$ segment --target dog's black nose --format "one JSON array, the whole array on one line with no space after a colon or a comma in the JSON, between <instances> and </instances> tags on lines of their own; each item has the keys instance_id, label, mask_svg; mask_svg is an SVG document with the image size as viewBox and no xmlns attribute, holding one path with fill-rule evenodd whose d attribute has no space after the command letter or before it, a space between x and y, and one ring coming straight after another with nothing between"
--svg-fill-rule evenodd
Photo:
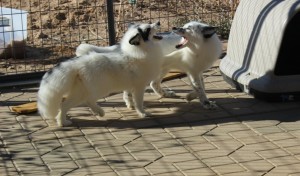
<instances>
[{"instance_id":1,"label":"dog's black nose","mask_svg":"<svg viewBox=\"0 0 300 176\"><path fill-rule=\"evenodd\" d=\"M177 27L173 27L172 30L177 30L178 28Z\"/></svg>"}]
</instances>

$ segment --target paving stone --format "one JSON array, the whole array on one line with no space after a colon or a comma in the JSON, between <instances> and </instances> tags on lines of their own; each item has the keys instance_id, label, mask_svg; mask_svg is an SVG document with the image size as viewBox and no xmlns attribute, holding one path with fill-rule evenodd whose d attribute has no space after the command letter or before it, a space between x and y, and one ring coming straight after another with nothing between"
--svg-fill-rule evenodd
<instances>
[{"instance_id":1,"label":"paving stone","mask_svg":"<svg viewBox=\"0 0 300 176\"><path fill-rule=\"evenodd\" d=\"M295 138L292 134L288 133L280 132L282 133L273 133L264 135L265 137L271 141L276 141L280 140L289 139ZM295 140L297 140L296 138Z\"/></svg>"},{"instance_id":2,"label":"paving stone","mask_svg":"<svg viewBox=\"0 0 300 176\"><path fill-rule=\"evenodd\" d=\"M204 139L206 139L211 142L213 142L225 140L229 140L233 139L233 137L227 133L225 133L221 131L215 130L215 129L211 131L210 131L202 136L206 138Z\"/></svg>"},{"instance_id":3,"label":"paving stone","mask_svg":"<svg viewBox=\"0 0 300 176\"><path fill-rule=\"evenodd\" d=\"M287 139L275 141L273 142L281 147L286 147L299 146L300 144L300 140L296 138L291 138L293 139Z\"/></svg>"},{"instance_id":4,"label":"paving stone","mask_svg":"<svg viewBox=\"0 0 300 176\"><path fill-rule=\"evenodd\" d=\"M145 167L150 173L154 175L161 174L166 174L176 172L178 172L178 170L175 166L170 163L166 162L162 160L157 160L159 161L156 161L152 163Z\"/></svg>"},{"instance_id":5,"label":"paving stone","mask_svg":"<svg viewBox=\"0 0 300 176\"><path fill-rule=\"evenodd\" d=\"M231 157L236 161L240 162L241 163L250 162L260 160L263 158L259 156L259 155L254 152L242 150L240 152L240 150L235 152L231 154L230 153L230 157Z\"/></svg>"},{"instance_id":6,"label":"paving stone","mask_svg":"<svg viewBox=\"0 0 300 176\"><path fill-rule=\"evenodd\" d=\"M201 168L205 168L206 166L203 162L197 159L193 160L187 160L175 162L174 165L182 171L184 172L184 171L188 170L192 170Z\"/></svg>"},{"instance_id":7,"label":"paving stone","mask_svg":"<svg viewBox=\"0 0 300 176\"><path fill-rule=\"evenodd\" d=\"M289 152L294 155L299 155L300 153L300 145L295 146L287 147L285 149Z\"/></svg>"},{"instance_id":8,"label":"paving stone","mask_svg":"<svg viewBox=\"0 0 300 176\"><path fill-rule=\"evenodd\" d=\"M281 157L284 156L288 156L289 154L285 151L281 149L269 149L271 150L258 151L257 153L261 156L266 159L275 158Z\"/></svg>"},{"instance_id":9,"label":"paving stone","mask_svg":"<svg viewBox=\"0 0 300 176\"><path fill-rule=\"evenodd\" d=\"M32 141L39 141L52 140L57 139L57 137L54 132L50 131L45 132L43 131L36 131L38 132L31 133L29 136Z\"/></svg>"},{"instance_id":10,"label":"paving stone","mask_svg":"<svg viewBox=\"0 0 300 176\"><path fill-rule=\"evenodd\" d=\"M143 161L147 161L151 162L156 160L164 156L158 151L156 150L143 150L145 151L133 152L129 153L137 160Z\"/></svg>"},{"instance_id":11,"label":"paving stone","mask_svg":"<svg viewBox=\"0 0 300 176\"><path fill-rule=\"evenodd\" d=\"M84 159L98 157L100 156L98 152L93 149L86 149L88 150L83 150L70 152L67 150L72 158L73 159L75 160Z\"/></svg>"},{"instance_id":12,"label":"paving stone","mask_svg":"<svg viewBox=\"0 0 300 176\"><path fill-rule=\"evenodd\" d=\"M286 131L293 131L300 130L300 122L299 120L297 121L285 122L281 122L278 126Z\"/></svg>"},{"instance_id":13,"label":"paving stone","mask_svg":"<svg viewBox=\"0 0 300 176\"><path fill-rule=\"evenodd\" d=\"M205 176L214 176L218 173L216 173L209 168L202 168L198 169L194 169L181 171L186 175L191 176L200 176L198 175Z\"/></svg>"},{"instance_id":14,"label":"paving stone","mask_svg":"<svg viewBox=\"0 0 300 176\"><path fill-rule=\"evenodd\" d=\"M260 135L255 135L257 136L247 136L238 138L239 141L245 145L246 145L256 144L263 143L270 141L264 137Z\"/></svg>"},{"instance_id":15,"label":"paving stone","mask_svg":"<svg viewBox=\"0 0 300 176\"><path fill-rule=\"evenodd\" d=\"M250 137L257 138L255 137L259 137L259 134L258 134L252 130L251 129L247 129L239 131L233 131L228 133L236 139L242 139Z\"/></svg>"},{"instance_id":16,"label":"paving stone","mask_svg":"<svg viewBox=\"0 0 300 176\"><path fill-rule=\"evenodd\" d=\"M144 136L150 135L151 136L149 137L154 136L157 134L165 133L165 130L161 128L144 128L142 125L142 128L136 130L143 136Z\"/></svg>"},{"instance_id":17,"label":"paving stone","mask_svg":"<svg viewBox=\"0 0 300 176\"><path fill-rule=\"evenodd\" d=\"M198 156L202 159L214 158L217 157L228 156L228 154L229 154L233 151L229 150L219 149L214 149L212 150L204 150L196 152L195 152L197 155Z\"/></svg>"},{"instance_id":18,"label":"paving stone","mask_svg":"<svg viewBox=\"0 0 300 176\"><path fill-rule=\"evenodd\" d=\"M67 162L63 161L65 162L59 162L49 163L48 165L51 171L51 174L57 175L55 174L60 174L62 175L73 171L77 169L78 169L78 167L75 163L70 161L71 162Z\"/></svg>"},{"instance_id":19,"label":"paving stone","mask_svg":"<svg viewBox=\"0 0 300 176\"><path fill-rule=\"evenodd\" d=\"M30 173L32 174L47 173L50 171L48 167L47 166L43 164L31 163L25 163L19 164L21 163L16 162L16 165L19 171L23 174Z\"/></svg>"},{"instance_id":20,"label":"paving stone","mask_svg":"<svg viewBox=\"0 0 300 176\"><path fill-rule=\"evenodd\" d=\"M201 161L210 167L225 165L231 164L235 164L235 160L234 162L230 157L226 156L222 156L220 157L216 157L204 159Z\"/></svg>"},{"instance_id":21,"label":"paving stone","mask_svg":"<svg viewBox=\"0 0 300 176\"><path fill-rule=\"evenodd\" d=\"M157 142L158 143L162 142L175 141L175 139L168 133L164 130L162 133L158 134L155 134L151 135L153 134L148 135L144 135L143 138L146 141L153 142L153 143Z\"/></svg>"},{"instance_id":22,"label":"paving stone","mask_svg":"<svg viewBox=\"0 0 300 176\"><path fill-rule=\"evenodd\" d=\"M210 143L206 142L207 143L203 143L191 144L187 145L192 151L197 152L208 150L214 150L218 149L216 146Z\"/></svg>"},{"instance_id":23,"label":"paving stone","mask_svg":"<svg viewBox=\"0 0 300 176\"><path fill-rule=\"evenodd\" d=\"M212 167L212 169L221 175L226 174L232 173L236 173L245 172L246 170L244 168L237 164L228 164L224 165L216 166Z\"/></svg>"},{"instance_id":24,"label":"paving stone","mask_svg":"<svg viewBox=\"0 0 300 176\"><path fill-rule=\"evenodd\" d=\"M190 145L188 146L195 144L195 145L193 146L197 146L196 144L200 144L209 142L203 137L201 136L194 136L190 137L186 137L178 139L176 140L181 141L179 142L185 145Z\"/></svg>"},{"instance_id":25,"label":"paving stone","mask_svg":"<svg viewBox=\"0 0 300 176\"><path fill-rule=\"evenodd\" d=\"M153 127L157 127L160 126L159 122L154 118L143 118L145 119L140 119L132 121L131 122L132 126L133 126L138 129L148 129ZM152 130L155 131L156 131L156 130ZM155 132L158 133L159 133L159 132ZM160 130L156 129L158 130L158 131Z\"/></svg>"},{"instance_id":26,"label":"paving stone","mask_svg":"<svg viewBox=\"0 0 300 176\"><path fill-rule=\"evenodd\" d=\"M41 156L41 157L46 164L50 163L63 162L63 161L67 162L72 161L72 159L68 153L64 152L59 152L54 151L47 153Z\"/></svg>"},{"instance_id":27,"label":"paving stone","mask_svg":"<svg viewBox=\"0 0 300 176\"><path fill-rule=\"evenodd\" d=\"M1 157L0 169L0 173L4 175L19 175L19 171L15 167L11 160L2 159Z\"/></svg>"},{"instance_id":28,"label":"paving stone","mask_svg":"<svg viewBox=\"0 0 300 176\"><path fill-rule=\"evenodd\" d=\"M276 126L268 126L270 127L265 127L257 128L253 129L259 134L263 134L264 135L278 133L284 132L284 131Z\"/></svg>"},{"instance_id":29,"label":"paving stone","mask_svg":"<svg viewBox=\"0 0 300 176\"><path fill-rule=\"evenodd\" d=\"M298 138L299 140L300 138L300 130L295 130L297 131L293 131L289 132L290 134Z\"/></svg>"},{"instance_id":30,"label":"paving stone","mask_svg":"<svg viewBox=\"0 0 300 176\"><path fill-rule=\"evenodd\" d=\"M273 165L277 167L280 166L286 165L295 164L299 163L299 159L298 159L294 156L284 156L280 157L273 157L268 159L269 162L273 164Z\"/></svg>"},{"instance_id":31,"label":"paving stone","mask_svg":"<svg viewBox=\"0 0 300 176\"><path fill-rule=\"evenodd\" d=\"M74 145L84 143L89 143L89 142L86 137L87 136L73 136L75 137L71 137L65 138L57 139L58 142L62 144L62 146L69 145ZM50 139L49 141L51 141Z\"/></svg>"},{"instance_id":32,"label":"paving stone","mask_svg":"<svg viewBox=\"0 0 300 176\"><path fill-rule=\"evenodd\" d=\"M141 138L137 139L139 140L135 140L130 142L125 145L126 149L131 152L136 152L143 151L152 150L156 148L152 145L152 144L147 141L146 141Z\"/></svg>"},{"instance_id":33,"label":"paving stone","mask_svg":"<svg viewBox=\"0 0 300 176\"><path fill-rule=\"evenodd\" d=\"M122 170L117 172L121 175L128 176L147 176L150 174L143 168L136 168L130 169L130 168L127 170Z\"/></svg>"},{"instance_id":34,"label":"paving stone","mask_svg":"<svg viewBox=\"0 0 300 176\"><path fill-rule=\"evenodd\" d=\"M266 174L266 176L284 175L286 175L300 173L300 164L298 163L296 164L292 164L276 167Z\"/></svg>"},{"instance_id":35,"label":"paving stone","mask_svg":"<svg viewBox=\"0 0 300 176\"><path fill-rule=\"evenodd\" d=\"M118 176L118 174L113 171L109 166L91 166L87 167L84 167L78 168L71 170L67 173L67 175L78 176L87 175L91 176L92 175L96 176L100 174L101 172L101 176ZM64 173L62 173L58 172L55 174L60 175ZM56 173L54 173L52 171L51 175Z\"/></svg>"},{"instance_id":36,"label":"paving stone","mask_svg":"<svg viewBox=\"0 0 300 176\"><path fill-rule=\"evenodd\" d=\"M152 142L152 144L155 148L160 149L164 149L176 147L181 147L182 145L183 144L179 143L180 142L174 139L169 139L171 140L159 141Z\"/></svg>"},{"instance_id":37,"label":"paving stone","mask_svg":"<svg viewBox=\"0 0 300 176\"><path fill-rule=\"evenodd\" d=\"M187 153L188 152L187 149L186 149L181 146L177 146L175 147L159 148L159 152L163 154L165 156L173 155L177 154L176 155L184 153Z\"/></svg>"},{"instance_id":38,"label":"paving stone","mask_svg":"<svg viewBox=\"0 0 300 176\"><path fill-rule=\"evenodd\" d=\"M264 173L259 172L245 171L246 172L231 173L227 174L223 174L223 176L260 176L264 174Z\"/></svg>"},{"instance_id":39,"label":"paving stone","mask_svg":"<svg viewBox=\"0 0 300 176\"><path fill-rule=\"evenodd\" d=\"M260 159L261 160L256 160L244 162L240 162L241 165L245 168L252 173L255 173L255 175L261 175L268 172L269 171L273 168L274 168L274 165L268 161Z\"/></svg>"}]
</instances>

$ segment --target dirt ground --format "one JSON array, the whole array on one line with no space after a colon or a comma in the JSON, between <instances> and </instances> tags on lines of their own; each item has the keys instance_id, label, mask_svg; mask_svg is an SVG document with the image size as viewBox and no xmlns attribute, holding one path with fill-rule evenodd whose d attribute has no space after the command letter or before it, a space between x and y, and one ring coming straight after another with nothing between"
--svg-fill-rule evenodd
<instances>
[{"instance_id":1,"label":"dirt ground","mask_svg":"<svg viewBox=\"0 0 300 176\"><path fill-rule=\"evenodd\" d=\"M12 50L10 46L0 54L0 74L13 74L23 72L36 72L46 70L58 62L74 56L75 49L80 43L84 42L102 46L108 46L108 28L107 23L106 0L60 0L52 1L48 0L42 1L38 0L24 1L18 1L4 0L0 2L0 6L20 9L28 11L27 24L27 29L28 35L26 40L20 45ZM186 22L192 20L201 20L216 25L229 24L232 17L233 9L237 6L230 1L210 0L193 0L189 1L181 0L170 0L166 1L154 0L114 0L114 12L116 40L119 41L127 27L128 22L146 22L160 20L162 25L161 31L169 31L174 26L180 26Z\"/></svg>"}]
</instances>

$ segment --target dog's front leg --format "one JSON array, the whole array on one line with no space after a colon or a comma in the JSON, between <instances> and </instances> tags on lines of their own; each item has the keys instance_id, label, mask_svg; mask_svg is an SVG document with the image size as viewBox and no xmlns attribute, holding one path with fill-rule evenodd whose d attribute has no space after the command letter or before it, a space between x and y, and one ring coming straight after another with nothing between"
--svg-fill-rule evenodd
<instances>
[{"instance_id":1,"label":"dog's front leg","mask_svg":"<svg viewBox=\"0 0 300 176\"><path fill-rule=\"evenodd\" d=\"M161 86L161 82L163 78L163 76L165 76L168 72L168 70L164 70L157 79L153 80L150 84L151 87L154 92L160 97L165 97L167 98L176 97L176 95L174 91L168 91L162 88Z\"/></svg>"},{"instance_id":2,"label":"dog's front leg","mask_svg":"<svg viewBox=\"0 0 300 176\"><path fill-rule=\"evenodd\" d=\"M213 101L208 100L208 99L205 92L204 82L203 79L202 74L199 75L201 76L189 74L189 76L192 86L194 90L188 94L187 94L186 98L189 102L190 101L198 97L199 97L201 103L205 109L216 109L217 107L216 103Z\"/></svg>"},{"instance_id":3,"label":"dog's front leg","mask_svg":"<svg viewBox=\"0 0 300 176\"><path fill-rule=\"evenodd\" d=\"M141 89L136 89L131 93L133 93L133 97L135 105L136 112L137 112L139 116L143 118L151 115L151 114L144 111L143 103L144 93L145 87Z\"/></svg>"}]
</instances>

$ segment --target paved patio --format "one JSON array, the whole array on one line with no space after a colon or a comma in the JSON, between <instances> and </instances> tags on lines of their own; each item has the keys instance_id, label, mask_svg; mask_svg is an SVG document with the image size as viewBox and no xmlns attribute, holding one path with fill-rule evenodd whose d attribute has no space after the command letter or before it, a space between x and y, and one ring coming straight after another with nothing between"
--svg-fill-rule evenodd
<instances>
[{"instance_id":1,"label":"paved patio","mask_svg":"<svg viewBox=\"0 0 300 176\"><path fill-rule=\"evenodd\" d=\"M165 87L173 90L180 96L176 99L166 98L160 99L149 90L145 95L145 108L155 116L143 119L137 117L135 111L127 110L122 100L122 94L118 94L99 101L107 114L104 118L93 115L88 107L78 107L71 110L70 113L74 126L58 128L52 120L42 118L36 113L25 115L18 115L10 110L11 106L36 100L36 94L37 88L30 88L1 90L0 103L0 154L1 158L0 167L0 175L90 175L113 176L141 176L145 175L176 176L189 176L222 175L226 176L287 175L295 176L300 174L300 103L269 103L260 101L233 89L223 80L217 67L205 73L206 88L209 97L217 102L219 110L206 110L202 108L197 100L187 103L184 97L191 89L187 78L176 79L163 83Z\"/></svg>"}]
</instances>

